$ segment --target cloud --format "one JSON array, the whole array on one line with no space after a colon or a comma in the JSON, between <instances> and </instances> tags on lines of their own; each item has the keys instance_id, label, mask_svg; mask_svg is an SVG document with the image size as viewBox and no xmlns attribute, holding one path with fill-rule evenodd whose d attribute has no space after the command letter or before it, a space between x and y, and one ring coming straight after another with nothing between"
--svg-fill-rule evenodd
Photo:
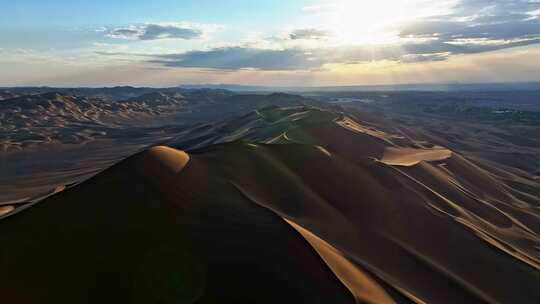
<instances>
[{"instance_id":1,"label":"cloud","mask_svg":"<svg viewBox=\"0 0 540 304\"><path fill-rule=\"evenodd\" d=\"M520 0L509 1L503 0L463 0L454 8L453 12L441 19L420 20L401 29L400 37L414 38L427 37L437 37L439 41L452 45L471 46L467 49L463 49L465 53L488 51L495 49L534 44L540 39L540 18L536 18L540 5L540 1ZM494 45L499 46L494 49Z\"/></svg>"},{"instance_id":2,"label":"cloud","mask_svg":"<svg viewBox=\"0 0 540 304\"><path fill-rule=\"evenodd\" d=\"M98 33L105 32L107 31L107 28L102 26L96 28L94 28L94 31Z\"/></svg>"},{"instance_id":3,"label":"cloud","mask_svg":"<svg viewBox=\"0 0 540 304\"><path fill-rule=\"evenodd\" d=\"M205 50L194 50L182 53L162 54L144 54L113 52L95 52L99 55L136 58L144 58L146 62L167 67L212 69L219 70L228 70L251 69L270 71L315 70L323 68L327 64L360 64L368 62L385 61L392 61L405 64L433 61L445 61L453 55L464 54L473 54L504 49L510 46L516 47L530 44L532 40L514 40L502 41L484 40L472 41L466 40L453 44L438 40L430 40L417 43L408 43L397 45L359 46L338 46L334 47L305 49L301 48L266 49L247 46L235 46L221 47ZM540 43L540 39L536 39L536 43Z\"/></svg>"},{"instance_id":4,"label":"cloud","mask_svg":"<svg viewBox=\"0 0 540 304\"><path fill-rule=\"evenodd\" d=\"M471 54L503 49L510 45L516 46L526 45L531 41L506 41L502 43L479 43L473 44L467 41L462 44L450 44L441 41L434 40L418 43L409 43L398 45L361 46L342 46L310 49L296 48L269 49L246 46L231 46L214 48L206 50L194 50L182 53L158 54L148 54L117 52L96 52L96 54L104 56L113 56L123 58L143 58L146 62L166 67L211 69L220 70L229 70L252 69L270 71L314 70L323 68L327 64L360 64L368 62L385 61L392 61L406 64L411 63L433 61L443 61L456 54Z\"/></svg>"},{"instance_id":5,"label":"cloud","mask_svg":"<svg viewBox=\"0 0 540 304\"><path fill-rule=\"evenodd\" d=\"M203 34L203 30L199 28L193 27L186 27L175 25L166 25L148 24L139 39L144 40L151 40L167 38L182 39L194 39L201 38Z\"/></svg>"},{"instance_id":6,"label":"cloud","mask_svg":"<svg viewBox=\"0 0 540 304\"><path fill-rule=\"evenodd\" d=\"M400 62L407 63L415 62L434 61L443 61L447 59L452 54L449 52L443 52L441 53L417 54L406 54L401 56L399 60Z\"/></svg>"},{"instance_id":7,"label":"cloud","mask_svg":"<svg viewBox=\"0 0 540 304\"><path fill-rule=\"evenodd\" d=\"M311 28L307 28L305 29L298 29L289 34L289 38L293 40L305 39L314 40L318 40L327 38L330 34L328 32L323 30Z\"/></svg>"},{"instance_id":8,"label":"cloud","mask_svg":"<svg viewBox=\"0 0 540 304\"><path fill-rule=\"evenodd\" d=\"M161 23L159 24L154 24L134 25L127 27L113 29L106 35L109 37L118 39L137 40L147 40L170 39L182 39L187 40L196 39L200 39L204 37L204 35L222 27L215 25L209 25L186 23Z\"/></svg>"},{"instance_id":9,"label":"cloud","mask_svg":"<svg viewBox=\"0 0 540 304\"><path fill-rule=\"evenodd\" d=\"M132 39L134 40L139 38L144 32L141 30L137 28L118 28L109 32L108 36L112 38L123 39Z\"/></svg>"},{"instance_id":10,"label":"cloud","mask_svg":"<svg viewBox=\"0 0 540 304\"><path fill-rule=\"evenodd\" d=\"M193 51L177 54L155 55L155 59L148 62L156 63L171 67L196 68L203 68L229 70L246 69L269 70L305 70L320 67L323 63L307 51L298 49L286 49L282 50L250 48L246 47L225 47L202 51Z\"/></svg>"},{"instance_id":11,"label":"cloud","mask_svg":"<svg viewBox=\"0 0 540 304\"><path fill-rule=\"evenodd\" d=\"M406 49L402 46L358 47L340 47L305 49L297 48L273 49L265 49L242 46L223 47L206 50L197 50L174 54L131 54L106 52L99 55L118 56L125 56L129 55L142 56L150 58L147 62L168 67L189 68L197 68L223 70L256 69L268 71L315 70L323 68L327 64L354 64L382 60L387 60L405 63L428 61L439 61L444 60L453 53L435 50L441 49L436 47L426 48L420 45L408 45Z\"/></svg>"},{"instance_id":12,"label":"cloud","mask_svg":"<svg viewBox=\"0 0 540 304\"><path fill-rule=\"evenodd\" d=\"M148 55L136 53L132 53L116 51L94 51L94 53L98 55L109 56L137 56L142 57L147 56L151 56L153 55Z\"/></svg>"}]
</instances>

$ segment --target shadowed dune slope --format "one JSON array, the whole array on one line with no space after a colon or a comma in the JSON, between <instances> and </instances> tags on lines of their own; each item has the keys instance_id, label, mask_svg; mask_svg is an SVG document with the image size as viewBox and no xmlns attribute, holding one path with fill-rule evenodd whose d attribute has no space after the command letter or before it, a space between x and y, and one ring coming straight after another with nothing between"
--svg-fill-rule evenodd
<instances>
[{"instance_id":1,"label":"shadowed dune slope","mask_svg":"<svg viewBox=\"0 0 540 304\"><path fill-rule=\"evenodd\" d=\"M320 258L293 228L272 213L249 202L229 183L211 172L206 163L196 158L189 161L186 153L166 147L158 147L132 157L85 182L45 200L26 211L0 221L3 232L0 237L2 244L10 244L0 249L0 288L3 300L7 303L267 303L277 303L282 301L328 303L336 300L342 303L353 303L353 298Z\"/></svg>"},{"instance_id":2,"label":"shadowed dune slope","mask_svg":"<svg viewBox=\"0 0 540 304\"><path fill-rule=\"evenodd\" d=\"M126 159L85 182L54 195L25 210L0 220L0 270L0 294L8 303L126 302L143 303L540 303L540 252L538 200L521 190L519 195L495 175L479 167L456 152L437 147L427 149L410 140L386 133L342 113L310 107L274 108L263 109L229 122L197 128L169 143L170 147L155 147ZM189 149L186 153L171 147Z\"/></svg>"}]
</instances>

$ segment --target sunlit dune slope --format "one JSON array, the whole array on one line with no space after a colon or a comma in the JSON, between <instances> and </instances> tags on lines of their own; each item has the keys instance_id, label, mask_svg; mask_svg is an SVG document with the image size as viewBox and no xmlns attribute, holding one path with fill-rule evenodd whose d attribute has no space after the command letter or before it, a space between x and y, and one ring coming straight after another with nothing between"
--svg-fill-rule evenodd
<instances>
[{"instance_id":1,"label":"sunlit dune slope","mask_svg":"<svg viewBox=\"0 0 540 304\"><path fill-rule=\"evenodd\" d=\"M500 178L453 151L438 147L428 148L411 140L391 134L345 113L310 107L277 108L268 107L229 121L195 128L169 143L132 156L85 182L57 194L0 221L0 271L0 293L7 303L123 302L148 303L511 303L540 303L540 237L539 201L523 190L517 192Z\"/></svg>"},{"instance_id":2,"label":"sunlit dune slope","mask_svg":"<svg viewBox=\"0 0 540 304\"><path fill-rule=\"evenodd\" d=\"M450 150L442 148L426 149L397 148L389 148L385 150L385 151L381 161L386 164L390 165L401 166L411 166L416 165L423 161L442 161L447 159L451 157L452 153Z\"/></svg>"}]
</instances>

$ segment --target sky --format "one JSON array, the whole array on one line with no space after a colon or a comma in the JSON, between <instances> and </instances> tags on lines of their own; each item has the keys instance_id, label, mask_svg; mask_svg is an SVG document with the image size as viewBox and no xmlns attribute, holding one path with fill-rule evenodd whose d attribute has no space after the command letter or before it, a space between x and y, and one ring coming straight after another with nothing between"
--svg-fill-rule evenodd
<instances>
[{"instance_id":1,"label":"sky","mask_svg":"<svg viewBox=\"0 0 540 304\"><path fill-rule=\"evenodd\" d=\"M507 82L540 81L540 0L333 0L296 0L292 1L264 0L190 1L156 0L152 1L124 0L109 1L95 0L0 0L0 86L44 85L55 86L107 86L124 85L164 87L185 84L230 84L284 86L372 85L382 84L470 82Z\"/></svg>"}]
</instances>

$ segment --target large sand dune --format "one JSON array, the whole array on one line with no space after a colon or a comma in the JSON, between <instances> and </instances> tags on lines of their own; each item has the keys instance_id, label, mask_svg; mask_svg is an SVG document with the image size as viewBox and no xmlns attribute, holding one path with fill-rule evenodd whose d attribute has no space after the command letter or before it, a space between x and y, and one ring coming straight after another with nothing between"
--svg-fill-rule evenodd
<instances>
[{"instance_id":1,"label":"large sand dune","mask_svg":"<svg viewBox=\"0 0 540 304\"><path fill-rule=\"evenodd\" d=\"M132 156L78 185L68 188L0 221L0 294L6 303L378 303L540 303L540 298L540 219L538 199L524 187L517 192L499 177L514 175L504 169L486 170L457 153L441 147L424 148L416 142L378 129L343 113L310 107L266 108L231 121L192 130L163 146L156 147Z\"/></svg>"}]
</instances>

